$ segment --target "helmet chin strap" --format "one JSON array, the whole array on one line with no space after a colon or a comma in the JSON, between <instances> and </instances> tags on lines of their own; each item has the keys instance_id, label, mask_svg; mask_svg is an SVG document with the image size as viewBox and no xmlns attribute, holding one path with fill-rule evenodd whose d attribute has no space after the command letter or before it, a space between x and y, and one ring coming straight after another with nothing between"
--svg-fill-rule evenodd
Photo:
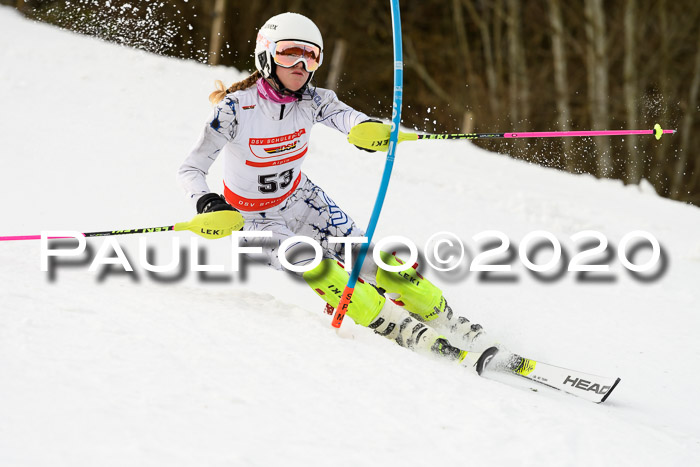
<instances>
[{"instance_id":1,"label":"helmet chin strap","mask_svg":"<svg viewBox=\"0 0 700 467\"><path fill-rule=\"evenodd\" d=\"M272 85L278 92L296 97L298 100L302 100L302 96L311 80L313 73L309 73L309 76L303 86L297 91L293 91L287 88L282 84L277 75L277 66L273 61L270 75L273 81Z\"/></svg>"}]
</instances>

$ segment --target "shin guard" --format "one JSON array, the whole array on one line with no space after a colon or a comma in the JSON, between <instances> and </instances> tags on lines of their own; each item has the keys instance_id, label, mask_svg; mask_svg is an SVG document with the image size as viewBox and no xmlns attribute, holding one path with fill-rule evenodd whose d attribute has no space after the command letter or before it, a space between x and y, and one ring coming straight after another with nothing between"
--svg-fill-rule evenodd
<instances>
[{"instance_id":1,"label":"shin guard","mask_svg":"<svg viewBox=\"0 0 700 467\"><path fill-rule=\"evenodd\" d=\"M303 278L316 293L328 304L335 308L339 305L340 299L348 280L349 276L340 263L331 259L325 259L314 269L303 274ZM359 279L354 289L351 302L348 308L347 313L356 323L366 327L378 316L386 300L373 286Z\"/></svg>"},{"instance_id":2,"label":"shin guard","mask_svg":"<svg viewBox=\"0 0 700 467\"><path fill-rule=\"evenodd\" d=\"M393 301L398 305L402 306L422 320L428 322L437 318L441 313L445 312L447 306L441 290L426 279L416 270L416 265L401 272L393 272L384 270L379 267L376 276L377 286L392 294L398 294L399 298ZM386 264L396 266L404 264L396 255L380 251L381 260Z\"/></svg>"}]
</instances>

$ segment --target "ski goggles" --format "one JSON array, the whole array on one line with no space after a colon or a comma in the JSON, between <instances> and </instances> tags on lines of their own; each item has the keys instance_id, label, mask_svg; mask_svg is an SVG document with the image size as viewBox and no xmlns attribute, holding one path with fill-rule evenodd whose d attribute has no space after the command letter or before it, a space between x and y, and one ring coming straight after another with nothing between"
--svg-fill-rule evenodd
<instances>
[{"instance_id":1,"label":"ski goggles","mask_svg":"<svg viewBox=\"0 0 700 467\"><path fill-rule=\"evenodd\" d=\"M290 68L294 66L302 61L307 72L314 72L319 68L322 62L322 51L318 46L308 43L290 40L281 40L274 44L275 49L273 55L275 63L280 66L286 68Z\"/></svg>"}]
</instances>

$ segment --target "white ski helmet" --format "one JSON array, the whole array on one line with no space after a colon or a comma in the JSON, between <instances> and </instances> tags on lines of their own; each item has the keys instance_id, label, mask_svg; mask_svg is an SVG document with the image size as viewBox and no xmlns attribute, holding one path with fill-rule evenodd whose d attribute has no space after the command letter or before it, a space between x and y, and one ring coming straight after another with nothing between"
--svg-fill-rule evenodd
<instances>
[{"instance_id":1,"label":"white ski helmet","mask_svg":"<svg viewBox=\"0 0 700 467\"><path fill-rule=\"evenodd\" d=\"M277 42L290 40L308 43L316 46L320 49L319 66L322 62L323 56L323 39L320 31L313 21L301 14L287 12L272 17L261 27L257 35L255 53L255 65L264 78L272 79L282 92L286 90L279 80L276 74L276 64L274 58L275 50ZM302 95L313 75L315 70L310 72L309 78L302 88L292 94ZM308 71L308 67L304 64Z\"/></svg>"}]
</instances>

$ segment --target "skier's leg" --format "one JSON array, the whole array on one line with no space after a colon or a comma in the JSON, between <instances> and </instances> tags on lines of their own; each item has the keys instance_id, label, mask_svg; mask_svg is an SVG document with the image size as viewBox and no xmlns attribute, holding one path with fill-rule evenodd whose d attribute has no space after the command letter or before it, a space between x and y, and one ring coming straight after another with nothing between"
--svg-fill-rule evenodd
<instances>
[{"instance_id":1,"label":"skier's leg","mask_svg":"<svg viewBox=\"0 0 700 467\"><path fill-rule=\"evenodd\" d=\"M268 231L273 233L271 238L244 237L242 241L247 246L261 246L268 264L278 270L284 270L279 259L279 247L282 242L293 236L309 237L319 244L323 252L323 257L344 261L345 248L343 244L329 242L330 237L364 236L364 232L358 228L352 219L319 187L312 182L303 173L299 188L279 207L263 212L242 212L245 222L244 231ZM289 262L298 266L304 266L312 262L316 256L314 250L304 242L298 242L287 247L284 253ZM368 261L368 268L376 267ZM371 272L372 282L375 272Z\"/></svg>"},{"instance_id":2,"label":"skier's leg","mask_svg":"<svg viewBox=\"0 0 700 467\"><path fill-rule=\"evenodd\" d=\"M404 307L418 320L430 323L431 327L436 328L459 338L465 346L471 347L477 337L483 333L480 325L472 323L464 317L455 314L444 299L441 290L425 279L413 268L401 273L391 273L378 268L371 257L367 257L359 276L371 284L380 287L393 296L398 296L397 303ZM363 236L364 232L358 228L352 219L319 187L304 176L302 183L290 200L288 207L281 212L290 228L299 235L305 235L313 238L322 246L325 258L334 258L345 263L345 253L343 244L332 244L327 241L329 237ZM395 265L401 264L395 256L381 252L383 260L386 264ZM356 244L352 253L353 259L357 257L361 246Z\"/></svg>"},{"instance_id":3,"label":"skier's leg","mask_svg":"<svg viewBox=\"0 0 700 467\"><path fill-rule=\"evenodd\" d=\"M419 273L416 265L400 272L393 272L378 268L376 275L376 282L378 287L395 296L394 303L404 307L419 320L430 324L434 327L459 338L469 349L474 348L475 342L479 337L483 337L483 330L481 325L472 323L466 318L455 314L443 296L442 291ZM402 261L393 254L379 252L384 263L392 266L403 265Z\"/></svg>"},{"instance_id":4,"label":"skier's leg","mask_svg":"<svg viewBox=\"0 0 700 467\"><path fill-rule=\"evenodd\" d=\"M374 330L374 332L397 342L400 346L412 349L423 354L436 354L460 362L468 363L465 359L468 353L450 344L447 339L427 324L419 321L408 313L405 309L382 296L375 287L360 279L355 287L347 315L358 324ZM348 274L339 262L326 258L319 266L303 274L304 279L317 294L332 307L337 308L343 290L348 280Z\"/></svg>"},{"instance_id":5,"label":"skier's leg","mask_svg":"<svg viewBox=\"0 0 700 467\"><path fill-rule=\"evenodd\" d=\"M398 307L391 302L385 308L386 317L375 318L381 307L367 305L369 311L348 313L357 322L366 326L373 324L375 330L400 343L425 347L425 339L418 339L413 333L422 337L434 337L426 347L431 347L439 337L435 329L458 336L465 346L470 346L482 328L471 323L465 318L455 315L442 296L442 292L430 282L420 277L420 284L414 280L420 276L414 268L402 273L388 273L382 270L368 256L361 270L360 277L371 284L376 285L398 297ZM329 237L363 236L364 232L352 220L325 192L302 174L303 179L299 187L282 208L273 213L266 213L265 217L250 219L246 218L246 226L256 230L274 230L274 237L266 251L270 257L269 264L278 269L282 269L277 257L279 242L294 235L311 237L321 245L325 258L333 260L324 262L317 268L304 274L304 278L315 277L323 264L337 264L334 260L345 261L344 245L329 243ZM318 292L330 306L336 308L348 278L342 267L338 266L342 274L336 275L328 285L333 285L335 292L332 296L323 288L325 296ZM293 264L302 265L310 263L316 255L303 244L296 244L287 249L286 254ZM358 290L370 290L376 293L376 289L368 284L361 284L353 293L353 302L358 303ZM401 264L395 256L382 253L384 262L393 265ZM451 347L444 338L437 346L446 351ZM353 247L353 258L357 257L360 245ZM420 325L419 321L426 322L431 326Z\"/></svg>"},{"instance_id":6,"label":"skier's leg","mask_svg":"<svg viewBox=\"0 0 700 467\"><path fill-rule=\"evenodd\" d=\"M289 207L281 212L287 224L296 234L312 238L321 246L325 258L331 258L346 263L345 256L345 246L340 243L329 243L329 237L363 237L365 233L362 229L358 227L351 217L346 213L326 194L322 188L316 185L302 173L302 181L299 187L290 199ZM360 276L374 284L374 272L376 268L369 259L363 267ZM357 255L359 245L353 248L353 262Z\"/></svg>"},{"instance_id":7,"label":"skier's leg","mask_svg":"<svg viewBox=\"0 0 700 467\"><path fill-rule=\"evenodd\" d=\"M278 270L284 270L279 258L279 246L285 240L296 235L293 231L288 228L283 218L278 213L268 213L264 215L256 213L241 212L245 220L244 231L258 231L271 232L272 236L267 238L253 237L242 237L241 246L250 247L260 247L268 265Z\"/></svg>"}]
</instances>

